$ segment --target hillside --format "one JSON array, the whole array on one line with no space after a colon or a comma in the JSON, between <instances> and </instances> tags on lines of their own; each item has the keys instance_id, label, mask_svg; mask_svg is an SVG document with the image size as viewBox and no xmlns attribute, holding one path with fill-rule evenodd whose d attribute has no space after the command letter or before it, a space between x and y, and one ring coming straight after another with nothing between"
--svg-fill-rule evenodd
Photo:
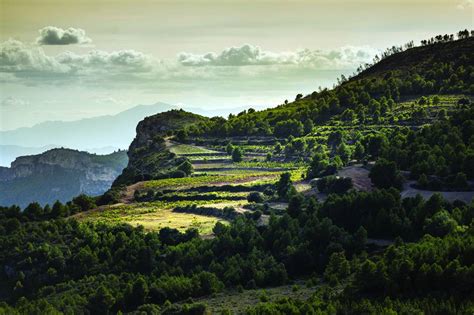
<instances>
[{"instance_id":1,"label":"hillside","mask_svg":"<svg viewBox=\"0 0 474 315\"><path fill-rule=\"evenodd\" d=\"M7 206L14 204L24 207L34 200L42 205L53 203L57 200L65 202L82 193L93 196L99 195L105 192L126 165L127 161L126 151L121 151L107 155L96 155L69 149L52 149L41 154L36 155L17 157L10 168L0 168L0 204Z\"/></svg>"}]
</instances>

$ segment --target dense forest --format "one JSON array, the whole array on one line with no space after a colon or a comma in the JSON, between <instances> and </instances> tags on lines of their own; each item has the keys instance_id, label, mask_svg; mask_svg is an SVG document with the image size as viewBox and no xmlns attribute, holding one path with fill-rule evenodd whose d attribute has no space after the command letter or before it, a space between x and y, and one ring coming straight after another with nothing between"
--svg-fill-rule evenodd
<instances>
[{"instance_id":1,"label":"dense forest","mask_svg":"<svg viewBox=\"0 0 474 315\"><path fill-rule=\"evenodd\" d=\"M206 314L214 312L206 302L220 294L258 292L258 302L243 306L240 312L248 314L473 314L474 307L474 202L444 199L444 192L472 192L474 176L474 108L471 103L474 92L474 38L469 31L460 31L457 40L448 35L425 41L419 46L394 47L375 60L373 65L365 65L351 78L342 78L334 89L324 89L265 111L249 110L235 116L207 118L177 110L149 117L139 124L136 137L129 150L129 164L110 191L99 197L80 195L69 202L43 206L33 202L24 209L14 206L0 208L0 314ZM155 231L115 221L80 221L81 215L89 213L103 214L124 202L131 197L139 206L170 202L193 202L175 207L174 212L218 216L229 221L215 223L210 234L203 237L196 228L180 229L165 227ZM275 180L246 185L239 174L232 182L211 186L205 174L196 174L195 165L209 167L211 154L217 155L215 161L226 159L246 170L252 165L264 166L266 172L289 164L299 171L281 171ZM369 173L370 189L359 189L351 178L337 175L344 167L357 164ZM200 164L191 161L192 154L179 156L171 150L176 143L211 146L222 151L200 150ZM223 209L198 207L203 199L222 200L245 199L249 203L239 212L229 206ZM401 195L406 186L427 191L437 191L428 197ZM290 286L293 293L270 298L266 289ZM171 184L179 181L204 181L200 186L184 186L174 190ZM229 305L221 305L219 313L230 314L236 311ZM301 183L317 190L318 194L302 193ZM310 298L302 299L296 293L310 290ZM128 197L122 197L131 187L141 187ZM285 204L284 209L272 209L274 203ZM251 154L262 160L248 159Z\"/></svg>"}]
</instances>

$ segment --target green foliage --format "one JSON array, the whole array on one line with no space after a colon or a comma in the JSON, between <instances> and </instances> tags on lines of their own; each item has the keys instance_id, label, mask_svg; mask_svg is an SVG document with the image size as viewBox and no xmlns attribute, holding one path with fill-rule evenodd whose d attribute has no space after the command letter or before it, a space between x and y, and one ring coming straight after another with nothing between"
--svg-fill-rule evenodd
<instances>
[{"instance_id":1,"label":"green foliage","mask_svg":"<svg viewBox=\"0 0 474 315\"><path fill-rule=\"evenodd\" d=\"M241 162L243 159L243 153L241 148L239 147L235 147L232 152L232 161L235 162Z\"/></svg>"},{"instance_id":2,"label":"green foliage","mask_svg":"<svg viewBox=\"0 0 474 315\"><path fill-rule=\"evenodd\" d=\"M318 180L316 184L317 187L320 192L329 193L337 193L341 194L346 192L353 187L352 180L351 178L345 177L347 178L332 176L327 176Z\"/></svg>"},{"instance_id":3,"label":"green foliage","mask_svg":"<svg viewBox=\"0 0 474 315\"><path fill-rule=\"evenodd\" d=\"M376 187L381 188L387 188L394 187L401 190L403 183L403 179L394 162L388 161L384 159L379 159L371 169L369 176L372 182Z\"/></svg>"},{"instance_id":4,"label":"green foliage","mask_svg":"<svg viewBox=\"0 0 474 315\"><path fill-rule=\"evenodd\" d=\"M192 164L188 161L190 160L185 160L184 162L177 166L177 170L184 172L186 176L187 176L191 175L194 170ZM177 175L176 177L178 177Z\"/></svg>"},{"instance_id":5,"label":"green foliage","mask_svg":"<svg viewBox=\"0 0 474 315\"><path fill-rule=\"evenodd\" d=\"M226 151L228 155L232 155L233 151L234 151L234 147L231 142L229 142L226 147Z\"/></svg>"},{"instance_id":6,"label":"green foliage","mask_svg":"<svg viewBox=\"0 0 474 315\"><path fill-rule=\"evenodd\" d=\"M276 186L277 186L277 192L278 196L282 199L286 199L288 195L288 193L291 187L292 187L291 174L287 172L286 172L282 174L281 174L278 182Z\"/></svg>"}]
</instances>

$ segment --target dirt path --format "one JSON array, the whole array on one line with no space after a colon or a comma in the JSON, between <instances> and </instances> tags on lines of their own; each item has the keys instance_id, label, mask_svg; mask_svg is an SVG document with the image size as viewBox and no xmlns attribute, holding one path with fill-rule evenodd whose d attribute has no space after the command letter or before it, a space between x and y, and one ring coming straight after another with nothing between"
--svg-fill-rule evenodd
<instances>
[{"instance_id":1,"label":"dirt path","mask_svg":"<svg viewBox=\"0 0 474 315\"><path fill-rule=\"evenodd\" d=\"M457 200L463 201L468 204L473 200L474 196L474 191L433 191L417 189L410 186L416 183L416 181L408 181L404 184L404 188L401 194L402 198L414 197L418 194L422 196L425 199L429 199L433 194L438 193L442 195L444 199L450 202Z\"/></svg>"},{"instance_id":2,"label":"dirt path","mask_svg":"<svg viewBox=\"0 0 474 315\"><path fill-rule=\"evenodd\" d=\"M143 182L138 182L134 184L127 186L125 191L123 195L120 200L120 203L127 204L129 204L133 202L134 200L134 194L136 190L139 190L143 188L145 182L141 181Z\"/></svg>"},{"instance_id":3,"label":"dirt path","mask_svg":"<svg viewBox=\"0 0 474 315\"><path fill-rule=\"evenodd\" d=\"M361 191L368 191L372 190L372 185L371 181L369 177L369 171L361 165L355 165L351 166L345 167L338 171L337 175L343 177L350 177L353 182L354 188Z\"/></svg>"}]
</instances>

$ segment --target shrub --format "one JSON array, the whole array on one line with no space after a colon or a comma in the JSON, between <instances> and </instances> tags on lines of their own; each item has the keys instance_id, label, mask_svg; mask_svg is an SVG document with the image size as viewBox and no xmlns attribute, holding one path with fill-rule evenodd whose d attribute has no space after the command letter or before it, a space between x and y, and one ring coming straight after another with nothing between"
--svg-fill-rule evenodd
<instances>
[{"instance_id":1,"label":"shrub","mask_svg":"<svg viewBox=\"0 0 474 315\"><path fill-rule=\"evenodd\" d=\"M264 201L264 199L263 195L259 192L251 192L247 197L248 202L251 202L260 203Z\"/></svg>"},{"instance_id":2,"label":"shrub","mask_svg":"<svg viewBox=\"0 0 474 315\"><path fill-rule=\"evenodd\" d=\"M395 162L390 161L383 159L379 159L370 171L369 176L372 182L376 187L381 188L387 188L394 187L398 189L401 189L403 185L403 179L395 163Z\"/></svg>"},{"instance_id":3,"label":"shrub","mask_svg":"<svg viewBox=\"0 0 474 315\"><path fill-rule=\"evenodd\" d=\"M237 147L233 149L232 156L232 161L235 162L241 162L243 159L243 154L242 150L238 147Z\"/></svg>"},{"instance_id":4,"label":"shrub","mask_svg":"<svg viewBox=\"0 0 474 315\"><path fill-rule=\"evenodd\" d=\"M316 185L319 191L326 193L344 193L346 192L353 187L352 179L348 177L327 176L320 179L316 182Z\"/></svg>"}]
</instances>

